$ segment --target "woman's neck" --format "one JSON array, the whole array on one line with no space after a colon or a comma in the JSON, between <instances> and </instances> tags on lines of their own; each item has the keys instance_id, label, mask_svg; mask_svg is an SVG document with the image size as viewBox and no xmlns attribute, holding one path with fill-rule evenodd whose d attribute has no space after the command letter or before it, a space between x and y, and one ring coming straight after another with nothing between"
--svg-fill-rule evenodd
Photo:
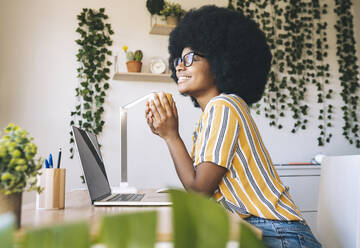
<instances>
[{"instance_id":1,"label":"woman's neck","mask_svg":"<svg viewBox=\"0 0 360 248\"><path fill-rule=\"evenodd\" d=\"M202 111L203 112L206 106L211 99L221 94L220 93L217 89L213 89L215 90L212 90L206 94L204 94L200 96L195 97L198 103L199 104Z\"/></svg>"}]
</instances>

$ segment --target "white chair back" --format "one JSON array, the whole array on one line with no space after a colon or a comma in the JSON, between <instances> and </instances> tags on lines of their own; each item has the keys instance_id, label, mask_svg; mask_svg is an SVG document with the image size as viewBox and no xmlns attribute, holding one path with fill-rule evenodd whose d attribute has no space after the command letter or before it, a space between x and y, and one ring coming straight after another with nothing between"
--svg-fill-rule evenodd
<instances>
[{"instance_id":1,"label":"white chair back","mask_svg":"<svg viewBox=\"0 0 360 248\"><path fill-rule=\"evenodd\" d=\"M317 235L324 248L356 248L360 248L360 161L360 155L353 155L351 156L343 156L325 157L322 162L319 190L318 212L317 223Z\"/></svg>"}]
</instances>

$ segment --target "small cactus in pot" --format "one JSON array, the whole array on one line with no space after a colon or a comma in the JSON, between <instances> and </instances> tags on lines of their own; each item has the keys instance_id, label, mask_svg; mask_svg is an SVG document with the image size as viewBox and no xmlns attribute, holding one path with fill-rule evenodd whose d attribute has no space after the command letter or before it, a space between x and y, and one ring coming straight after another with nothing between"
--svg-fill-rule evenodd
<instances>
[{"instance_id":1,"label":"small cactus in pot","mask_svg":"<svg viewBox=\"0 0 360 248\"><path fill-rule=\"evenodd\" d=\"M123 49L126 54L127 62L127 64L126 62L128 72L140 72L141 70L142 63L141 61L143 57L143 54L141 50L136 50L135 52L129 51L127 46L123 46Z\"/></svg>"},{"instance_id":2,"label":"small cactus in pot","mask_svg":"<svg viewBox=\"0 0 360 248\"><path fill-rule=\"evenodd\" d=\"M127 54L126 55L127 61L131 61L134 60L134 53L130 51L125 53Z\"/></svg>"},{"instance_id":3,"label":"small cactus in pot","mask_svg":"<svg viewBox=\"0 0 360 248\"><path fill-rule=\"evenodd\" d=\"M143 54L141 50L136 50L134 54L134 58L136 62L137 61L141 62L142 58L143 58Z\"/></svg>"}]
</instances>

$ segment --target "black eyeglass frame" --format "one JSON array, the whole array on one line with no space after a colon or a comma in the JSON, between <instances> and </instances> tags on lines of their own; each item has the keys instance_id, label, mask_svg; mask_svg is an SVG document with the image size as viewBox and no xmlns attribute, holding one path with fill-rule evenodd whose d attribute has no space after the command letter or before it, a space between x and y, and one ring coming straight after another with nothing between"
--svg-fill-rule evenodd
<instances>
[{"instance_id":1,"label":"black eyeglass frame","mask_svg":"<svg viewBox=\"0 0 360 248\"><path fill-rule=\"evenodd\" d=\"M200 57L205 57L205 56L196 52L192 51L193 52L190 52L184 55L182 58L180 57L175 58L174 63L174 67L176 68L179 64L183 63L185 67L190 67L193 63L195 54L196 55ZM189 65L187 65L184 63L183 62L185 61L185 57L191 55L192 53L191 60L191 61Z\"/></svg>"}]
</instances>

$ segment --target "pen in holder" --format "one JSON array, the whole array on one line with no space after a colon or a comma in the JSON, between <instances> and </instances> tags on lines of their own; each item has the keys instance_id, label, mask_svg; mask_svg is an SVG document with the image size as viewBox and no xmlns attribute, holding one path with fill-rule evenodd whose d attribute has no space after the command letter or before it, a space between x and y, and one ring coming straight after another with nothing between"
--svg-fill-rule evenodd
<instances>
[{"instance_id":1,"label":"pen in holder","mask_svg":"<svg viewBox=\"0 0 360 248\"><path fill-rule=\"evenodd\" d=\"M44 189L41 194L37 194L36 201L36 205L38 209L64 209L65 205L65 178L66 170L63 168L57 169L59 168L44 168L41 170L41 174L38 179L38 185Z\"/></svg>"}]
</instances>

